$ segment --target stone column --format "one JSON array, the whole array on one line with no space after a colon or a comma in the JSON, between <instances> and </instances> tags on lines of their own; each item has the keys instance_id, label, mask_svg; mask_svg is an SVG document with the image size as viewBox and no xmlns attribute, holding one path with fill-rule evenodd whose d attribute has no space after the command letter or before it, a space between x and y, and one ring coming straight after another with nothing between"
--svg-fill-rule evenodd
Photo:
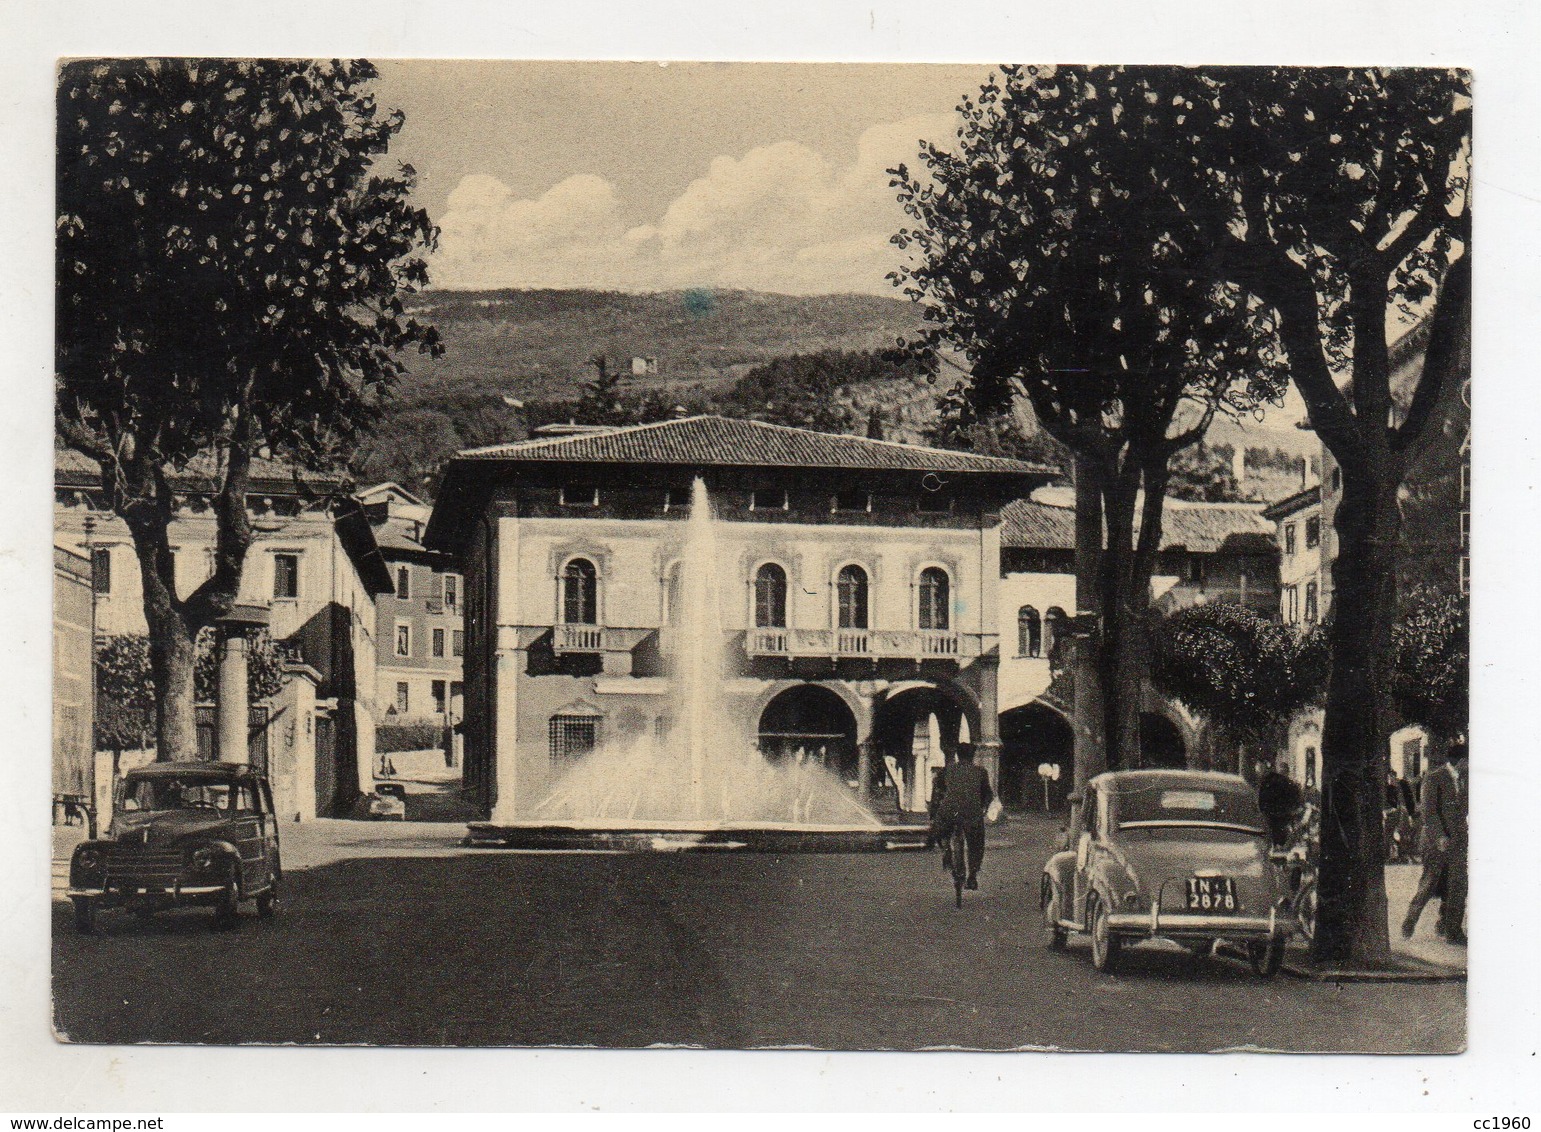
<instances>
[{"instance_id":1,"label":"stone column","mask_svg":"<svg viewBox=\"0 0 1541 1132\"><path fill-rule=\"evenodd\" d=\"M248 673L248 641L242 627L221 625L218 635L218 678L216 720L216 752L219 760L246 764L249 760L248 736L249 722Z\"/></svg>"},{"instance_id":2,"label":"stone column","mask_svg":"<svg viewBox=\"0 0 1541 1132\"><path fill-rule=\"evenodd\" d=\"M980 682L980 724L979 733L973 737L976 763L986 770L993 788L998 796L1000 791L1000 766L1001 746L999 727L998 694L998 658L994 656L981 657L980 663L985 665Z\"/></svg>"},{"instance_id":3,"label":"stone column","mask_svg":"<svg viewBox=\"0 0 1541 1132\"><path fill-rule=\"evenodd\" d=\"M859 742L857 747L858 757L858 799L864 806L871 801L871 782L875 742L869 737Z\"/></svg>"}]
</instances>

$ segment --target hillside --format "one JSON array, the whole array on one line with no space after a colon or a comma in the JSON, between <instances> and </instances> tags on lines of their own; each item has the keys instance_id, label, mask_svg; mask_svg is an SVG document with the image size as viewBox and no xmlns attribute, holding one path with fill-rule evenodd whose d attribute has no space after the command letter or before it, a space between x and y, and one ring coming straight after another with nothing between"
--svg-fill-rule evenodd
<instances>
[{"instance_id":1,"label":"hillside","mask_svg":"<svg viewBox=\"0 0 1541 1132\"><path fill-rule=\"evenodd\" d=\"M752 365L777 356L830 349L867 350L890 348L898 337L914 333L919 323L914 307L903 300L857 295L799 297L739 291L696 291L637 294L580 290L430 292L416 297L411 312L436 324L447 348L442 359L415 358L397 393L405 404L459 400L463 395L495 392L524 400L575 398L579 382L593 375L586 361L598 353L623 366L632 356L657 358L659 372L636 383L671 387L719 384L739 377Z\"/></svg>"}]
</instances>

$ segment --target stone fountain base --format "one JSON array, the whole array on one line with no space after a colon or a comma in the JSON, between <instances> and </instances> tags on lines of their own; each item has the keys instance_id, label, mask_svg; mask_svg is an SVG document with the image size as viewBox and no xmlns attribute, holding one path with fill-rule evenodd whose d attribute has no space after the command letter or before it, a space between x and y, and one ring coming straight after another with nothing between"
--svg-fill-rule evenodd
<instances>
[{"instance_id":1,"label":"stone fountain base","mask_svg":"<svg viewBox=\"0 0 1541 1132\"><path fill-rule=\"evenodd\" d=\"M726 851L770 853L849 853L921 850L927 834L926 825L856 826L801 825L793 823L657 823L652 825L617 823L512 823L470 822L464 843L468 846L543 851L653 852Z\"/></svg>"}]
</instances>

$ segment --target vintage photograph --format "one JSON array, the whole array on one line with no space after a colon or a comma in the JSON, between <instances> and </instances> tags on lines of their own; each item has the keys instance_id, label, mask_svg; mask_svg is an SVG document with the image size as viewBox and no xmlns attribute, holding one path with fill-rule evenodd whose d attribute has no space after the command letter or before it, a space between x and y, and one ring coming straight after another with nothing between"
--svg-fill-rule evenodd
<instances>
[{"instance_id":1,"label":"vintage photograph","mask_svg":"<svg viewBox=\"0 0 1541 1132\"><path fill-rule=\"evenodd\" d=\"M1466 1046L1471 347L1472 75L1438 68L137 58L62 59L57 66L53 613L52 1026L60 1042L98 1044L1375 1053L1459 1054Z\"/></svg>"}]
</instances>

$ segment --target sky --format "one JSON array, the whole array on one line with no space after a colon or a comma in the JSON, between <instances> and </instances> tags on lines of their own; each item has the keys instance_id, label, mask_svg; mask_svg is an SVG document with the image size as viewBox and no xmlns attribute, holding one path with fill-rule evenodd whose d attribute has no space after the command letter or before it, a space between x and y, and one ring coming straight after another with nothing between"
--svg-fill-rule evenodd
<instances>
[{"instance_id":1,"label":"sky","mask_svg":"<svg viewBox=\"0 0 1541 1132\"><path fill-rule=\"evenodd\" d=\"M391 154L418 171L418 199L441 229L440 245L430 263L435 287L599 288L638 291L701 287L742 288L796 294L855 292L896 295L884 277L902 261L889 239L906 221L885 171L902 160L914 164L921 138L943 143L955 136L957 101L978 89L990 70L976 65L692 64L433 61L381 62L378 100L407 116Z\"/></svg>"}]
</instances>

